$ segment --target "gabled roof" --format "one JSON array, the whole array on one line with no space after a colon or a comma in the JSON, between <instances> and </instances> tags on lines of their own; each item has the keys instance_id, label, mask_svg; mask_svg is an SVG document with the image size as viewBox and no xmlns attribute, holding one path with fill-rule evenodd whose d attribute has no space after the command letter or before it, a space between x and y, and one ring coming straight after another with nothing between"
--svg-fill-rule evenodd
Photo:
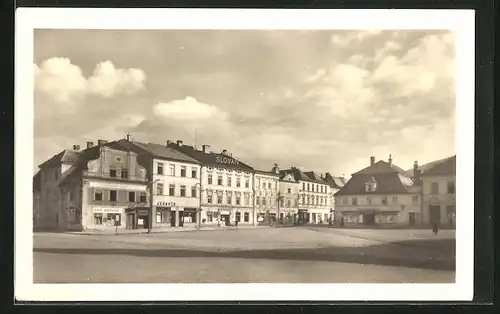
<instances>
[{"instance_id":1,"label":"gabled roof","mask_svg":"<svg viewBox=\"0 0 500 314\"><path fill-rule=\"evenodd\" d=\"M319 176L313 171L307 171L309 172L304 172L304 174L315 182L319 184L327 184L327 183L323 178Z\"/></svg>"},{"instance_id":2,"label":"gabled roof","mask_svg":"<svg viewBox=\"0 0 500 314\"><path fill-rule=\"evenodd\" d=\"M364 174L368 175L370 174L391 173L400 173L404 175L406 175L404 170L397 166L391 163L391 164L382 160L381 160L351 175L353 176L357 174Z\"/></svg>"},{"instance_id":3,"label":"gabled roof","mask_svg":"<svg viewBox=\"0 0 500 314\"><path fill-rule=\"evenodd\" d=\"M281 170L280 173L280 178L285 178L283 177L287 175L285 174L292 174L296 182L300 181L315 182L317 182L313 179L312 179L299 169L295 167L291 167L290 169Z\"/></svg>"},{"instance_id":4,"label":"gabled roof","mask_svg":"<svg viewBox=\"0 0 500 314\"><path fill-rule=\"evenodd\" d=\"M423 171L422 175L423 177L436 176L444 176L455 175L456 173L456 155L437 161L432 166L427 168L427 170Z\"/></svg>"},{"instance_id":5,"label":"gabled roof","mask_svg":"<svg viewBox=\"0 0 500 314\"><path fill-rule=\"evenodd\" d=\"M344 185L345 187L346 182L345 178L341 177L335 177L330 174L331 173L326 173L324 179L330 187L337 189L341 189Z\"/></svg>"},{"instance_id":6,"label":"gabled roof","mask_svg":"<svg viewBox=\"0 0 500 314\"><path fill-rule=\"evenodd\" d=\"M383 173L365 174L354 174L351 178L335 195L383 194L404 194L409 193L409 189L414 185L413 180L398 172L381 172ZM365 184L373 179L374 179L376 183L376 188L374 192L366 192L366 188Z\"/></svg>"},{"instance_id":7,"label":"gabled roof","mask_svg":"<svg viewBox=\"0 0 500 314\"><path fill-rule=\"evenodd\" d=\"M193 158L185 154L167 146L158 144L150 143L145 143L134 141L129 141L122 139L117 142L118 144L131 149L139 153L145 152L151 154L153 157L163 159L191 163L195 164L199 164L200 162Z\"/></svg>"},{"instance_id":8,"label":"gabled roof","mask_svg":"<svg viewBox=\"0 0 500 314\"><path fill-rule=\"evenodd\" d=\"M33 180L33 191L41 191L41 172L40 170L34 175Z\"/></svg>"},{"instance_id":9,"label":"gabled roof","mask_svg":"<svg viewBox=\"0 0 500 314\"><path fill-rule=\"evenodd\" d=\"M453 157L452 155L452 157L448 157L440 159L421 165L419 165L417 169L421 171L422 174L426 171L432 168L436 165L448 160L449 159ZM413 176L413 174L414 168L407 170L406 169L405 174L408 176Z\"/></svg>"},{"instance_id":10,"label":"gabled roof","mask_svg":"<svg viewBox=\"0 0 500 314\"><path fill-rule=\"evenodd\" d=\"M255 170L250 166L231 156L212 152L206 153L203 151L195 149L193 146L185 145L179 145L176 143L170 143L169 147L178 151L198 161L203 165L238 170L252 172ZM217 162L223 160L229 161L226 163Z\"/></svg>"},{"instance_id":11,"label":"gabled roof","mask_svg":"<svg viewBox=\"0 0 500 314\"><path fill-rule=\"evenodd\" d=\"M79 157L80 151L64 150L50 158L46 161L39 165L39 168L52 167L57 166L63 163L69 164L73 164L77 162Z\"/></svg>"},{"instance_id":12,"label":"gabled roof","mask_svg":"<svg viewBox=\"0 0 500 314\"><path fill-rule=\"evenodd\" d=\"M271 171L267 171L254 169L254 171L256 174L260 174L264 175L273 176L279 177L280 175L275 172Z\"/></svg>"}]
</instances>

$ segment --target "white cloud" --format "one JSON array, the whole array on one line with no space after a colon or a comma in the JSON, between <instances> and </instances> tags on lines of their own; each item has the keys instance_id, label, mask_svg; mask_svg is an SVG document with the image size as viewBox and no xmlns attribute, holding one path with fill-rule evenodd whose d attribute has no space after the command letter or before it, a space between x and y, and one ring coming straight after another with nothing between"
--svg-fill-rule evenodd
<instances>
[{"instance_id":1,"label":"white cloud","mask_svg":"<svg viewBox=\"0 0 500 314\"><path fill-rule=\"evenodd\" d=\"M383 30L361 30L359 31L351 31L340 34L333 35L331 38L331 42L336 46L340 48L343 48L354 44L358 44L365 40L375 37L381 34Z\"/></svg>"},{"instance_id":2,"label":"white cloud","mask_svg":"<svg viewBox=\"0 0 500 314\"><path fill-rule=\"evenodd\" d=\"M108 98L120 94L124 94L128 95L136 93L144 89L146 77L144 72L139 69L117 69L111 61L102 62L96 66L93 75L87 79L83 74L82 70L78 65L72 64L70 59L55 57L43 61L40 65L34 64L35 84L35 91L54 102L62 104L73 104L80 100L88 94L93 94Z\"/></svg>"},{"instance_id":3,"label":"white cloud","mask_svg":"<svg viewBox=\"0 0 500 314\"><path fill-rule=\"evenodd\" d=\"M176 120L193 120L208 119L212 118L221 119L225 118L225 114L221 112L214 106L213 106L199 102L194 98L189 96L184 99L171 101L166 103L158 103L153 108L153 114L158 117Z\"/></svg>"}]
</instances>

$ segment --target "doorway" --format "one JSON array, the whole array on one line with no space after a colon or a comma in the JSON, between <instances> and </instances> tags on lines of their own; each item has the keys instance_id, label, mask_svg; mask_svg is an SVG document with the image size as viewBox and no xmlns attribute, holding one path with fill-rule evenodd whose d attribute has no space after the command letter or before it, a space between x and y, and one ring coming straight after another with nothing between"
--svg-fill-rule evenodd
<instances>
[{"instance_id":1,"label":"doorway","mask_svg":"<svg viewBox=\"0 0 500 314\"><path fill-rule=\"evenodd\" d=\"M370 225L376 224L375 223L375 215L372 213L367 213L363 214L363 224Z\"/></svg>"},{"instance_id":2,"label":"doorway","mask_svg":"<svg viewBox=\"0 0 500 314\"><path fill-rule=\"evenodd\" d=\"M409 214L408 212L409 218L409 225L411 226L415 226L416 224L416 217L414 212L410 212Z\"/></svg>"},{"instance_id":3,"label":"doorway","mask_svg":"<svg viewBox=\"0 0 500 314\"><path fill-rule=\"evenodd\" d=\"M429 208L429 221L431 224L438 223L438 225L441 221L441 216L440 205L430 205Z\"/></svg>"},{"instance_id":4,"label":"doorway","mask_svg":"<svg viewBox=\"0 0 500 314\"><path fill-rule=\"evenodd\" d=\"M224 221L224 225L226 226L230 226L230 215L226 215L228 214L224 215L221 215L222 220Z\"/></svg>"},{"instance_id":5,"label":"doorway","mask_svg":"<svg viewBox=\"0 0 500 314\"><path fill-rule=\"evenodd\" d=\"M128 230L135 229L134 220L134 214L132 213L128 213L126 216L126 229Z\"/></svg>"}]
</instances>

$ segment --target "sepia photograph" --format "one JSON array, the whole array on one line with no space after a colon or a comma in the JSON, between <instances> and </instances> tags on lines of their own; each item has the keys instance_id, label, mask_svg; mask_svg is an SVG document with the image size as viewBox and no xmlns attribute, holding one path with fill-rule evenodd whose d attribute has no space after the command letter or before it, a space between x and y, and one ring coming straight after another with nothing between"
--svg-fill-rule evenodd
<instances>
[{"instance_id":1,"label":"sepia photograph","mask_svg":"<svg viewBox=\"0 0 500 314\"><path fill-rule=\"evenodd\" d=\"M464 192L473 173L473 149L473 77L457 79L460 69L460 30L450 21L450 27L368 26L321 27L285 26L286 11L267 19L260 9L242 19L242 27L229 27L229 20L219 17L227 27L200 25L169 27L82 27L78 19L73 27L33 27L23 73L32 103L15 103L30 111L24 118L32 131L29 154L23 162L23 205L23 220L32 220L23 236L31 247L32 285L63 287L69 284L81 285L81 291L110 284L127 284L128 289L150 284L200 284L210 284L232 289L230 284L331 284L339 290L347 284L360 284L375 293L378 284L392 284L394 291L417 284L455 285L460 282L458 264L463 255L472 255L472 242L457 246L463 238L473 239L473 201ZM460 86L467 86L472 92L460 105ZM32 183L32 207L26 193ZM218 19L214 11L205 13L213 21ZM204 285L191 285L203 292ZM470 276L461 282L471 284ZM467 173L460 175L460 164ZM250 21L259 27L247 27ZM457 124L468 117L472 121Z\"/></svg>"}]
</instances>

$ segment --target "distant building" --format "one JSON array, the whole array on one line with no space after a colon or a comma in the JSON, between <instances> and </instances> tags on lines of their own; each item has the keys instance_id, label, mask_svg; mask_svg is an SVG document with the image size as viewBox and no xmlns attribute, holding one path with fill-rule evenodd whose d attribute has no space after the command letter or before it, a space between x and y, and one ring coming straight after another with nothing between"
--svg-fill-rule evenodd
<instances>
[{"instance_id":1,"label":"distant building","mask_svg":"<svg viewBox=\"0 0 500 314\"><path fill-rule=\"evenodd\" d=\"M254 190L253 174L254 170L252 167L233 157L231 153L224 149L221 153L213 153L209 145L203 145L201 150L188 145L184 145L182 141L168 142L168 147L176 150L200 162L201 166L201 206L202 210L201 214L202 222L209 224L234 224L236 220L244 224L255 224L255 213L253 204Z\"/></svg>"},{"instance_id":2,"label":"distant building","mask_svg":"<svg viewBox=\"0 0 500 314\"><path fill-rule=\"evenodd\" d=\"M298 222L298 211L300 183L297 180L296 181L292 170L281 170L281 172L276 164L274 168L280 174L279 185L279 197L280 217L282 212L284 217L282 223L290 224L294 224Z\"/></svg>"},{"instance_id":3,"label":"distant building","mask_svg":"<svg viewBox=\"0 0 500 314\"><path fill-rule=\"evenodd\" d=\"M39 170L35 175L33 178L33 226L35 229L39 227L40 221L40 210L41 188L41 171Z\"/></svg>"},{"instance_id":4,"label":"distant building","mask_svg":"<svg viewBox=\"0 0 500 314\"><path fill-rule=\"evenodd\" d=\"M321 178L330 186L329 190L330 208L332 213L333 211L333 215L332 219L335 219L335 199L334 195L342 188L343 188L346 183L346 181L344 177L337 177L333 176L329 173L327 173Z\"/></svg>"},{"instance_id":5,"label":"distant building","mask_svg":"<svg viewBox=\"0 0 500 314\"><path fill-rule=\"evenodd\" d=\"M279 192L279 171L270 171L254 170L254 184L255 208L257 223L262 224L267 224L271 220L275 221L278 219L284 220L284 212L280 212L278 200Z\"/></svg>"},{"instance_id":6,"label":"distant building","mask_svg":"<svg viewBox=\"0 0 500 314\"><path fill-rule=\"evenodd\" d=\"M375 224L392 224L415 225L419 224L422 220L421 215L421 186L419 183L419 177L414 179L403 170L392 163L392 157L390 157L388 162L381 160L375 163L375 157L371 157L369 166L353 174L351 178L335 195L336 210L344 219L346 223ZM418 177L418 170L416 174Z\"/></svg>"},{"instance_id":7,"label":"distant building","mask_svg":"<svg viewBox=\"0 0 500 314\"><path fill-rule=\"evenodd\" d=\"M438 223L442 225L448 225L455 226L456 204L456 155L427 164L422 167L423 195L423 224L429 224Z\"/></svg>"}]
</instances>

